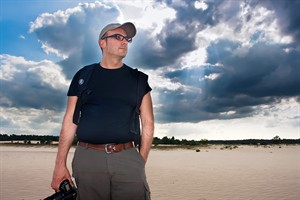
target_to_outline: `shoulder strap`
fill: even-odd
[[[140,71],[139,73],[138,69],[134,69],[135,76],[136,80],[136,104],[132,117],[130,127],[130,132],[134,134],[134,143],[136,147],[140,150],[141,140],[140,123],[140,109],[141,101],[139,97],[140,89]]]
[[[138,69],[135,69],[136,75],[137,86],[136,87],[136,106],[135,110],[139,115],[140,113],[140,108],[139,110],[141,103],[141,101],[139,97],[139,92],[140,88],[139,84],[140,86],[139,81],[139,73]]]
[[[78,81],[78,98],[74,112],[73,117],[73,122],[74,124],[78,124],[79,123],[81,107],[83,104],[84,103],[82,97],[83,93],[88,90],[88,84],[90,80],[92,73],[98,64],[96,63],[94,64],[88,65],[84,67],[81,69]]]
[[[83,91],[87,89],[88,83],[92,74],[92,73],[97,65],[99,64],[96,63],[94,64],[88,65],[82,68],[78,81],[79,87],[78,85],[79,90],[78,92],[79,96],[81,95]]]

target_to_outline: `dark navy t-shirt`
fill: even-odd
[[[86,102],[82,107],[80,121],[78,125],[76,134],[79,141],[98,144],[115,143],[124,143],[134,140],[134,134],[130,133],[130,122],[136,105],[137,93],[137,81],[136,72],[132,68],[125,65],[117,69],[108,69],[104,68],[100,66],[95,68],[88,84],[88,88],[91,92]],[[152,90],[151,89],[148,83],[148,76],[140,71],[139,74],[139,98],[142,99],[145,94]],[[72,81],[68,92],[68,96],[79,96],[78,86],[80,70],[75,75]]]

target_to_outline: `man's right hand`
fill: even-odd
[[[72,143],[74,139],[77,127],[77,125],[72,122],[73,120],[73,115],[78,97],[76,96],[69,96],[68,99],[67,107],[65,115],[63,120],[61,132],[60,133],[58,149],[57,155],[55,163],[55,168],[54,168],[51,186],[57,193],[59,191],[59,187],[62,181],[66,179],[68,179],[71,185],[74,186],[74,184],[71,178],[71,176],[68,169],[67,168],[67,161],[68,153],[72,145]]]
[[[52,179],[51,188],[55,190],[56,193],[57,191],[58,193],[60,184],[63,180],[67,179],[69,180],[71,185],[74,186],[74,184],[71,178],[71,176],[69,172],[69,171],[66,166],[61,167],[57,167],[57,165],[54,170]]]

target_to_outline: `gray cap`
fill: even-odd
[[[117,29],[118,28],[122,28],[127,33],[127,37],[133,38],[136,34],[136,29],[133,23],[129,22],[127,22],[122,24],[118,23],[112,23],[105,26],[101,31],[99,35],[99,41],[105,34],[105,33],[111,30]]]

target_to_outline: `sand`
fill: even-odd
[[[151,188],[152,200],[253,200],[300,200],[300,145],[292,146],[281,145],[269,147],[241,146],[233,150],[225,149],[221,150],[222,146],[213,146],[200,149],[200,153],[193,150],[183,149],[161,150],[153,149],[146,166],[148,181]],[[0,145],[0,200],[27,200],[42,199],[52,194],[53,192],[50,187],[52,172],[57,149],[53,147],[20,147]],[[74,147],[70,152],[68,161],[69,167],[74,153]]]

